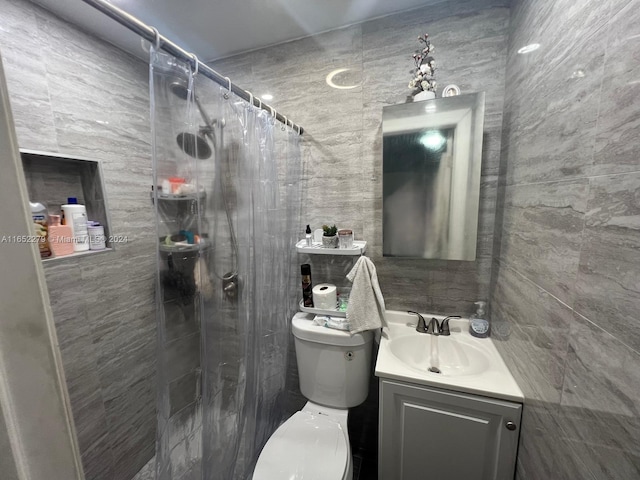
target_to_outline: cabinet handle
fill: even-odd
[[[512,431],[516,430],[517,427],[515,423],[510,421],[508,421],[505,426],[508,430]]]

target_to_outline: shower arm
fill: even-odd
[[[304,131],[302,127],[289,120],[270,106],[255,98],[246,91],[230,81],[205,64],[199,61],[196,57],[165,37],[157,33],[156,29],[146,24],[139,19],[105,0],[82,0],[153,44],[157,42],[159,48],[179,59],[190,64],[195,71],[197,66],[197,71],[218,84],[226,87],[237,96],[248,102],[252,102],[253,106],[258,107],[269,112],[275,112],[274,118],[287,126],[291,126],[292,130],[302,135]]]
[[[214,123],[209,117],[205,110],[202,106],[199,99],[195,94],[194,96],[194,100],[197,107],[200,113],[200,114],[206,125],[209,130],[212,131],[214,124]],[[215,138],[211,140],[215,142]]]

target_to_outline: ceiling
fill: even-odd
[[[114,4],[148,24],[157,28],[163,35],[189,51],[196,53],[201,60],[207,61],[311,35],[426,4],[432,4],[442,0],[212,0],[109,0]],[[92,7],[79,0],[33,0],[38,4],[87,31],[139,57],[146,59],[146,53],[141,47],[140,38]]]

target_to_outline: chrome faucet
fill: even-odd
[[[448,316],[440,322],[434,317],[427,324],[423,316],[416,312],[411,311],[407,311],[407,313],[414,314],[418,316],[418,322],[416,327],[416,331],[420,333],[424,333],[433,335],[438,336],[449,336],[450,332],[449,321],[453,318],[462,318],[459,316]]]
[[[426,333],[438,336],[441,335],[441,327],[437,319],[432,317],[428,325]]]

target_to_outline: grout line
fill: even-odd
[[[640,169],[631,171],[612,173],[608,174],[588,175],[583,176],[557,180],[552,180],[535,182],[517,183],[508,183],[504,186],[508,188],[513,187],[530,186],[562,183],[566,183],[577,182],[581,180],[585,180],[588,181],[595,178],[612,177],[623,175],[631,175],[640,173]]]
[[[610,336],[615,340],[640,356],[640,351],[626,343],[618,337],[576,310],[560,299],[548,291],[502,260],[498,258],[497,261],[501,266],[511,270],[526,281],[528,283],[541,290],[554,299],[559,303],[569,309],[574,315],[578,315],[584,320]]]

